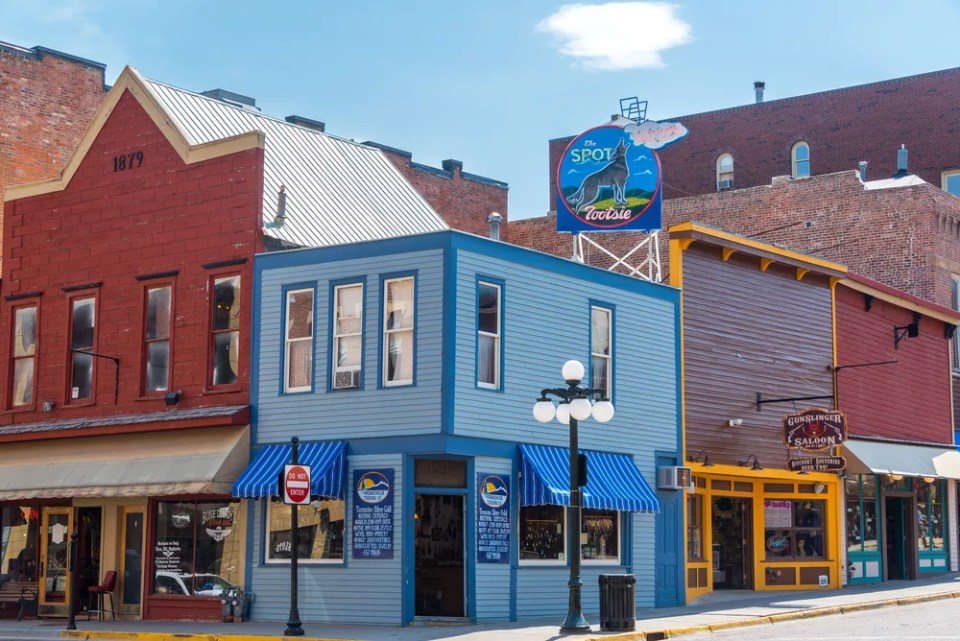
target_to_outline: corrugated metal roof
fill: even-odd
[[[380,150],[296,125],[144,78],[145,85],[192,147],[254,131],[265,133],[264,169],[263,230],[268,237],[303,247],[318,247],[432,232],[450,229],[442,218],[411,185]],[[279,190],[282,184],[286,192],[285,220],[281,226],[274,225]]]

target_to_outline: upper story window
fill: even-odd
[[[348,389],[361,387],[362,373],[363,283],[352,283],[334,287],[333,316],[333,344],[332,389]]]
[[[477,313],[477,383],[479,387],[499,389],[501,382],[501,326],[502,322],[501,309],[501,286],[493,283],[481,281],[478,284]]]
[[[75,298],[71,300],[70,352],[69,397],[70,401],[78,401],[92,398],[94,386],[94,363],[95,331],[96,299],[92,297],[86,298]]]
[[[414,277],[384,280],[383,339],[383,377],[382,382],[384,386],[411,384],[413,380],[414,342]]]
[[[238,380],[240,325],[240,288],[241,278],[238,274],[213,278],[213,294],[211,300],[211,356],[210,383],[213,387],[236,384]]]
[[[960,373],[960,331],[955,331],[952,341],[952,368],[955,373]],[[951,306],[953,310],[960,311],[960,276],[954,275],[951,279]]]
[[[314,311],[314,289],[300,289],[286,292],[285,327],[285,345],[284,356],[285,376],[284,392],[292,392],[311,391],[313,378],[314,331],[313,327]]]
[[[11,395],[11,406],[15,407],[33,404],[37,351],[37,306],[32,306],[16,308],[14,312],[14,326],[12,334],[13,342],[11,352],[13,356],[13,375]]]
[[[170,388],[171,326],[172,287],[168,285],[164,285],[146,289],[143,358],[143,389],[145,393],[166,391]]]
[[[612,398],[613,349],[612,344],[612,310],[604,307],[591,306],[591,387],[595,389],[603,389],[606,398]]]
[[[792,177],[797,178],[810,177],[810,151],[809,146],[805,141],[800,141],[793,146],[791,154],[792,160]]]
[[[717,159],[716,164],[717,190],[730,189],[734,187],[734,160],[732,154],[728,153],[723,153]]]
[[[960,197],[960,169],[953,169],[942,172],[942,189],[956,196]]]

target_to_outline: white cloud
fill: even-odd
[[[612,2],[603,4],[589,5],[581,4],[565,5],[537,25],[537,30],[555,35],[560,39],[560,53],[579,59],[585,68],[607,70],[622,70],[640,68],[656,68],[665,66],[660,55],[661,51],[692,41],[691,27],[677,16],[676,5],[659,2]]]

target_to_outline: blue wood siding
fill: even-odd
[[[345,564],[301,565],[299,569],[299,613],[304,622],[348,622],[400,625],[401,619],[402,502],[403,492],[402,455],[354,456],[349,457],[348,479],[353,479],[353,469],[394,468],[394,559],[356,559],[352,557],[352,488],[348,487],[345,514],[344,546],[347,557]],[[264,501],[256,501],[252,513],[255,520],[252,553],[252,584],[248,587],[255,595],[252,613],[253,620],[285,621],[289,615],[290,570],[287,564],[264,564],[265,520]],[[314,632],[321,636],[320,630],[312,631],[307,627],[307,634]]]
[[[474,590],[468,591],[476,601],[476,620],[485,622],[506,621],[510,620],[510,583],[511,563],[476,563],[476,576]],[[513,470],[513,460],[488,457],[476,457],[475,462],[475,472],[501,474],[511,478]],[[511,553],[515,555],[516,535],[511,536]],[[476,513],[467,520],[476,528]],[[476,551],[472,550],[467,552],[476,558]],[[511,490],[517,482],[511,480]],[[516,524],[512,523],[513,531],[517,531]],[[515,501],[516,492],[512,491],[512,497]]]
[[[440,430],[441,341],[443,262],[442,249],[395,255],[390,255],[263,270],[260,283],[259,362],[257,396],[254,400],[257,412],[256,443],[286,441],[295,432],[303,441],[435,433]],[[397,273],[400,269],[416,273],[416,385],[384,389],[378,387],[381,332],[380,275]],[[364,319],[363,389],[329,391],[329,337],[330,283],[365,278]],[[281,325],[283,302],[282,288],[285,284],[317,282],[315,309],[314,393],[281,394],[282,374],[280,370],[284,336]]]

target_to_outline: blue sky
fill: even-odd
[[[106,63],[108,83],[129,63],[148,77],[191,90],[222,88],[255,97],[264,113],[278,117],[295,114],[326,122],[329,133],[361,141],[372,140],[412,152],[414,161],[436,166],[447,157],[464,161],[464,170],[510,183],[509,216],[514,219],[543,214],[548,208],[547,140],[598,126],[619,110],[619,98],[636,96],[649,101],[648,118],[662,119],[753,102],[753,81],[765,80],[767,100],[960,66],[960,1],[926,0],[922,2],[807,0],[803,3],[759,0],[571,4],[541,0],[461,0],[229,2],[182,0],[46,0],[39,2],[0,0],[0,40],[28,47],[39,45]]]

